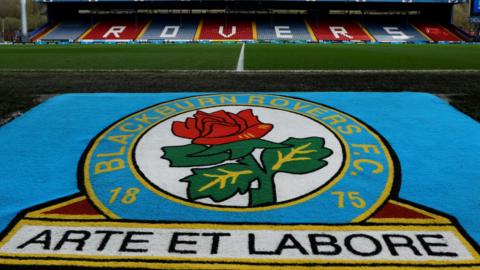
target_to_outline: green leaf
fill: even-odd
[[[218,145],[214,145],[203,151],[197,153],[192,155],[200,157],[213,155],[223,153],[228,153],[231,160],[238,159],[248,155],[256,149],[267,149],[287,147],[291,146],[288,145],[266,141],[261,139],[252,139],[250,140],[246,140],[225,144]]]
[[[181,180],[183,182],[188,182],[188,187],[187,192],[189,199],[194,200],[202,198],[210,198],[216,202],[220,202],[232,197],[238,193],[245,194],[249,189],[251,182],[257,178],[257,175],[254,169],[247,165],[235,163],[237,164],[227,164],[205,169],[192,169],[193,174]]]
[[[188,167],[199,166],[212,165],[224,162],[229,158],[229,153],[220,153],[207,156],[198,157],[192,155],[205,150],[209,147],[203,145],[189,144],[190,145],[176,146],[171,146],[163,147],[164,155],[161,157],[170,161],[170,166],[175,167]]]
[[[283,142],[283,144],[291,145],[291,147],[278,149],[267,149],[262,154],[261,159],[265,169],[272,173],[279,172],[283,172],[297,174],[303,174],[315,171],[327,165],[327,163],[324,159],[330,156],[333,152],[324,146],[324,139],[319,137],[309,137],[307,138],[290,138]]]

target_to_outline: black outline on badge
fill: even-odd
[[[277,205],[287,204],[311,195],[317,192],[334,179],[340,174],[345,164],[345,159],[343,159],[340,168],[327,182],[313,190],[299,197],[292,199],[287,200],[276,204]],[[171,196],[176,198],[176,199],[185,201],[187,199],[182,198],[163,190],[157,186],[152,183],[150,179],[148,179],[140,169],[137,163],[135,155],[131,157],[133,162],[134,167],[137,173],[141,175],[143,179],[156,189]],[[202,205],[209,207],[222,208],[253,209],[250,211],[253,211],[255,207],[233,206],[224,207],[220,205],[213,205],[195,201],[196,202],[188,202],[191,203]],[[346,155],[346,151],[344,145],[341,143],[342,141],[335,132],[331,132],[329,128],[322,124],[308,117],[300,115],[307,118],[312,121],[316,122],[330,131],[333,135],[340,143],[341,148],[343,157],[347,156]],[[135,151],[139,142],[148,131],[152,129],[159,124],[155,124],[148,128],[143,131],[141,135],[137,139],[132,147]],[[231,104],[233,105],[225,105],[211,106],[201,109],[220,107],[229,106],[233,107],[240,106],[248,106],[246,105]],[[266,106],[252,105],[252,107],[266,108],[276,110],[285,111],[278,108],[268,107]],[[194,111],[195,110],[181,112],[182,114]]]
[[[158,260],[153,262],[163,263],[167,264],[182,263],[227,265],[258,266],[267,266],[278,267],[278,269],[288,269],[288,267],[320,267],[324,266],[355,267],[362,267],[362,266],[382,269],[382,267],[395,267],[399,269],[420,268],[426,268],[430,269],[439,268],[465,267],[474,269],[480,266],[480,264],[467,264],[435,265],[418,263],[414,265],[404,264],[389,264],[381,263],[377,264],[345,263],[328,263],[324,264],[306,263],[289,264],[283,263],[228,262],[223,262],[179,261]],[[81,266],[65,265],[61,266],[55,265],[43,265],[39,266],[31,265],[18,265],[0,264],[0,270],[64,270],[101,270],[110,269],[129,270],[136,269],[143,270],[152,269],[147,267],[138,267],[134,268],[110,266],[99,267],[95,266]],[[388,199],[392,199],[447,218],[451,223],[442,226],[454,226],[460,234],[472,247],[475,251],[480,253],[480,247],[468,234],[455,217],[425,206],[406,200],[397,197],[398,193]],[[84,194],[76,193],[71,195],[60,198],[25,209],[18,213],[14,219],[9,224],[0,234],[0,239],[4,238],[18,222],[22,220],[27,213],[33,211],[38,210]],[[120,259],[112,260],[84,259],[48,258],[31,258],[28,260],[45,260],[45,259],[69,261],[70,260],[98,262],[145,262],[142,260]],[[178,224],[179,222],[166,221],[158,222],[151,222],[132,220],[123,220],[121,221],[148,224],[168,223],[166,224]],[[274,223],[257,223],[262,225],[321,225],[319,224],[296,224]],[[377,224],[367,223],[364,221],[356,224],[364,226],[377,226]],[[217,223],[210,224],[243,225],[246,223]],[[440,226],[437,224],[423,224],[424,227],[435,226]],[[346,224],[326,224],[329,226],[340,226]],[[413,225],[402,223],[393,223],[392,225]],[[0,256],[0,258],[10,259],[13,257],[4,256]],[[198,222],[180,222],[183,223],[190,223],[194,224]],[[249,225],[255,225],[256,223],[249,223]],[[202,224],[208,224],[208,222],[202,222]],[[70,220],[73,221],[84,221],[82,220]],[[20,258],[18,261],[25,260]]]
[[[391,191],[384,203],[376,209],[380,209],[391,199],[404,203],[428,212],[445,217],[450,220],[450,225],[455,227],[476,252],[480,253],[480,246],[467,232],[461,225],[455,216],[434,209],[414,202],[409,200],[399,198],[399,192],[401,181],[401,169],[398,157],[386,139],[373,128],[357,118],[355,118],[377,134],[389,151],[394,165],[394,179]],[[332,263],[328,264],[302,263],[295,264],[269,263],[237,263],[221,262],[217,263],[213,262],[194,262],[197,264],[239,265],[260,266],[272,266],[281,269],[288,269],[289,266],[293,267],[297,266],[312,267],[330,266],[359,267],[363,266],[381,269],[384,267],[395,267],[399,269],[408,269],[412,267],[419,268],[427,268],[431,269],[436,268],[469,267],[473,269],[480,267],[480,264],[462,264],[440,265],[431,265],[419,263],[414,265],[398,264],[365,264],[357,263],[353,265],[351,264]],[[3,239],[13,228],[18,222],[25,218],[27,213],[45,208],[85,194],[85,190],[79,182],[83,175],[83,164],[85,160],[86,153],[98,135],[89,142],[79,161],[77,168],[77,185],[80,191],[76,193],[23,209],[18,213],[0,233],[0,239]],[[26,265],[0,264],[0,269],[11,270],[45,270],[84,270],[94,270],[117,269],[121,270],[142,269],[152,269],[145,267],[132,268],[109,266],[102,267],[98,266],[50,265]],[[180,223],[169,221],[158,221],[154,222],[122,219],[122,221],[148,224],[169,223]],[[274,223],[267,223],[263,222],[258,224],[267,225],[323,225],[318,223],[308,224]],[[366,223],[368,216],[365,220],[355,224],[365,226],[375,226],[376,224]],[[211,224],[225,224],[229,225],[236,224],[241,225],[246,223],[227,222],[229,223],[213,222]],[[162,263],[182,263],[182,261],[162,261]],[[408,225],[405,223],[392,223],[389,225]],[[323,224],[331,226],[340,226],[346,224]],[[100,134],[112,126],[110,125],[97,134]],[[99,212],[102,213],[90,200],[86,197]],[[432,226],[436,226],[433,224],[424,224],[425,227]],[[197,222],[180,222],[183,223],[199,223]],[[85,261],[96,261],[85,259],[81,259]],[[248,223],[246,224],[253,225],[258,223]],[[100,262],[105,262],[105,260],[97,260]],[[306,100],[302,98],[294,97],[298,99]],[[21,262],[24,259],[16,259]],[[1,256],[0,258],[11,258]],[[208,222],[201,222],[207,225]],[[71,220],[74,221],[83,221],[81,220]],[[51,259],[58,260],[56,257]],[[189,263],[188,260],[183,263]]]
[[[261,93],[260,95],[280,97],[299,100],[309,103],[313,103],[343,114],[349,117],[363,125],[372,132],[372,135],[377,136],[380,142],[385,146],[388,151],[387,155],[389,156],[392,163],[393,175],[392,184],[390,190],[390,194],[386,196],[382,204],[378,205],[376,210],[382,207],[388,200],[391,193],[395,191],[396,186],[400,187],[400,183],[395,183],[402,179],[396,175],[401,170],[399,162],[395,162],[396,155],[387,140],[373,128],[360,119],[342,111],[327,105],[294,96],[281,95],[269,93]],[[169,103],[181,100],[200,97],[206,97],[216,95],[251,95],[251,93],[245,92],[230,92],[228,93],[213,93],[189,96],[160,102],[131,113],[117,120],[102,130],[93,138],[92,138],[82,155],[80,162],[78,164],[77,171],[82,175],[77,177],[77,183],[81,191],[87,194],[84,184],[84,173],[83,171],[86,158],[88,154],[98,138],[104,134],[105,132],[118,123],[134,115],[165,103]],[[178,198],[175,196],[171,196],[177,199],[189,203],[200,205],[200,207],[208,207],[217,208],[217,211],[223,211],[222,208],[239,209],[246,211],[251,208],[245,207],[229,207],[214,206],[197,202],[187,202],[182,198]],[[292,201],[299,200],[314,193],[319,190],[314,190],[314,191],[289,201],[282,202],[275,207],[279,207]],[[132,162],[137,173],[141,175],[143,179],[153,187],[158,190],[155,186],[150,183],[144,176],[139,169],[136,162]],[[102,209],[96,205],[95,201],[88,196],[87,197],[90,201],[100,213],[105,213]],[[207,106],[203,108],[226,106],[247,106],[245,105],[231,104],[233,105],[223,105]],[[257,107],[265,107],[271,109],[281,110],[282,109],[269,107],[258,105],[254,105]],[[342,146],[342,153],[345,157],[346,153],[343,143]],[[363,217],[364,220],[369,218],[375,211],[373,211],[367,216]],[[336,138],[342,141],[336,134],[332,131]],[[262,211],[259,209],[253,209],[250,211]],[[310,119],[317,122],[317,121],[307,116],[304,116]],[[343,160],[341,165],[345,165],[345,160]],[[337,177],[341,170],[333,177]],[[142,132],[148,131],[152,126]],[[170,192],[165,194],[170,196]],[[330,130],[330,128],[325,126],[326,128]],[[367,209],[366,212],[370,210],[371,209]],[[125,218],[119,217],[123,220]],[[361,213],[357,218],[362,215]],[[324,185],[318,189],[321,189]],[[329,180],[326,184],[330,182]]]

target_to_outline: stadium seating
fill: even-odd
[[[121,19],[115,18],[101,21],[94,26],[88,31],[79,39],[83,40],[106,41],[111,41],[122,42],[135,40],[141,33],[147,25],[148,20],[144,19],[137,19],[132,18],[128,19]]]
[[[143,35],[138,38],[138,40],[147,41],[157,40],[180,41],[192,41],[194,38],[198,24],[198,19],[186,16],[181,17],[178,15],[176,16],[163,16],[154,18]]]
[[[424,22],[416,21],[418,22],[413,22],[412,25],[425,34],[431,41],[440,42],[456,42],[463,41],[458,37],[456,36],[447,29],[438,23]]]
[[[248,41],[254,40],[271,42],[275,41],[304,42],[329,41],[343,42],[347,41],[364,42],[376,41],[381,42],[458,42],[463,40],[438,23],[428,22],[417,19],[411,19],[409,24],[405,18],[377,16],[373,19],[365,16],[363,24],[356,17],[335,16],[306,19],[302,16],[294,15],[278,15],[268,16],[264,15],[250,16],[234,16],[206,15],[202,17],[195,15],[156,15],[144,18],[123,17],[123,20],[118,17],[103,17],[95,24],[90,18],[74,19],[57,24],[51,24],[41,31],[34,40],[45,41],[57,41],[108,42],[127,42],[136,40],[140,42],[169,41]]]
[[[405,21],[397,20],[385,17],[381,20],[379,19],[368,21],[368,20],[363,24],[371,35],[379,42],[390,42],[388,43],[397,42],[427,42],[429,41],[426,37]]]
[[[309,24],[317,40],[322,41],[373,41],[373,39],[363,27],[354,19],[345,19],[341,18],[337,19],[333,18],[326,19],[321,19],[317,21],[312,19],[308,21]]]
[[[312,41],[313,37],[309,33],[304,20],[300,17],[288,18],[270,18],[264,17],[256,20],[257,34],[257,39],[262,40],[299,40]]]
[[[200,28],[197,40],[253,40],[257,38],[254,36],[253,21],[249,19],[237,18],[228,18],[228,20],[223,17],[220,16],[216,17],[208,17],[204,18],[204,19],[199,27]]]
[[[38,39],[40,40],[45,41],[73,41],[78,38],[92,26],[92,23],[84,20],[73,20],[67,21],[61,23],[45,35]]]

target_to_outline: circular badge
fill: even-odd
[[[332,108],[312,102],[286,96],[248,94],[225,94],[221,95],[198,96],[161,103],[137,112],[118,121],[97,136],[85,154],[82,179],[88,196],[103,213],[112,218],[161,221],[226,222],[324,223],[349,223],[363,220],[372,214],[388,197],[394,179],[394,169],[391,156],[385,144],[375,132],[355,118]]]

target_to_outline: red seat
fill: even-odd
[[[437,23],[419,22],[416,22],[412,23],[416,28],[427,36],[432,40],[435,41],[450,41],[454,42],[457,41],[462,41],[461,39],[452,33],[447,29],[441,25]]]
[[[228,21],[222,18],[207,18],[203,20],[203,25],[200,31],[199,40],[250,40],[254,39],[252,20],[244,20],[237,18],[228,19]]]
[[[326,20],[322,20],[317,23],[311,20],[308,21],[309,25],[310,25],[313,32],[318,40],[339,41],[371,41],[373,40],[366,31],[361,26],[358,22],[354,20],[336,19],[328,19]]]
[[[82,40],[135,40],[142,31],[147,24],[147,20],[109,20],[107,21],[103,21],[97,24],[91,29],[89,33],[82,38]]]

